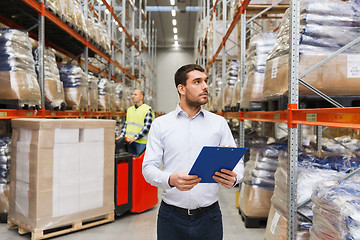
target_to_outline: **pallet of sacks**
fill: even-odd
[[[12,119],[12,149],[11,153],[12,161],[10,188],[10,208],[8,216],[8,223],[9,227],[17,226],[20,234],[31,232],[32,239],[42,239],[59,235],[112,221],[114,220],[114,147],[115,121],[111,120],[73,119]]]

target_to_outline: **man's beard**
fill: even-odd
[[[197,108],[201,106],[202,105],[206,104],[208,101],[208,97],[205,102],[202,102],[204,103],[198,101],[194,101],[190,100],[187,96],[185,99],[188,106],[191,107]]]

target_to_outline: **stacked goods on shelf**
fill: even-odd
[[[9,178],[10,158],[10,146],[11,142],[10,138],[6,137],[0,137],[0,223],[5,223],[7,220],[7,216],[9,209]]]
[[[107,78],[100,78],[98,81],[98,109],[101,111],[108,111],[110,110],[111,88],[110,83]]]
[[[223,98],[221,94],[222,91],[221,90],[223,86],[223,82],[221,76],[217,75],[216,77],[215,86],[212,87],[215,87],[215,96],[212,97],[212,102],[211,111],[216,112],[220,112],[223,108]]]
[[[60,73],[60,79],[63,84],[65,94],[65,98],[66,104],[69,109],[76,110],[88,110],[88,81],[87,77],[84,72],[80,67],[71,65],[65,65],[63,66],[58,66]]]
[[[115,121],[111,120],[79,119],[12,119],[12,145],[11,154],[12,160],[10,188],[10,208],[8,218],[9,226],[17,225],[22,230],[32,232],[32,239],[39,239],[43,236],[44,230],[57,228],[63,226],[70,226],[70,231],[82,229],[87,221],[95,219],[94,225],[114,220],[114,149]]]
[[[278,157],[281,151],[286,151],[287,145],[283,144],[274,144],[269,146],[259,147],[254,147],[250,149],[250,158],[248,162],[246,162],[245,169],[244,179],[241,186],[239,206],[241,213],[247,217],[256,218],[267,218],[271,204],[271,198],[273,194],[275,183],[274,175],[278,165]],[[245,220],[245,227],[247,227],[247,223]]]
[[[329,145],[325,148],[329,151],[323,151],[322,157],[318,157],[310,153],[300,153],[298,160],[297,202],[299,205],[305,202],[311,197],[312,191],[318,184],[327,181],[342,179],[346,174],[353,171],[360,166],[360,159],[354,154],[347,151],[341,152],[334,152],[340,148],[336,144]],[[272,198],[272,204],[268,218],[268,222],[266,232],[266,240],[279,239],[286,236],[287,210],[287,198],[288,194],[287,177],[288,160],[286,154],[282,154],[279,158],[279,166],[275,174],[275,187],[274,194]],[[311,227],[311,223],[302,217],[298,217],[298,231],[297,233],[298,239],[308,239],[309,229]],[[311,219],[313,215],[310,202],[297,210],[300,212]],[[345,140],[342,144],[348,148],[355,149],[357,152],[360,148],[360,145],[355,141],[348,141],[346,144]]]
[[[235,84],[238,79],[239,65],[239,61],[234,59],[232,59],[229,64],[227,71],[227,85],[224,90],[224,110],[229,112],[232,105],[232,101],[233,95],[235,91]]]
[[[88,101],[89,111],[97,111],[98,109],[98,86],[97,82],[98,82],[97,78],[92,75],[89,74],[88,77]]]
[[[109,83],[109,87],[110,101],[110,110],[112,111],[116,111],[116,100],[117,96],[116,95],[116,91],[115,86],[116,88],[115,81],[111,80]]]
[[[299,72],[300,74],[348,43],[357,38],[360,26],[360,4],[358,1],[324,0],[315,1],[307,0],[301,1],[300,30],[300,41],[299,49],[300,53]],[[360,73],[358,70],[360,66],[358,61],[360,50],[359,44],[352,47],[343,53],[335,57],[301,79],[328,95],[341,96],[358,95],[360,92]],[[275,47],[269,55],[266,65],[263,98],[265,99],[274,96],[283,95],[288,93],[288,72],[290,15],[288,10],[284,15]],[[300,84],[299,88],[300,94],[315,94]]]
[[[32,47],[27,32],[15,29],[0,29],[0,60],[1,58],[0,67],[0,100],[14,100],[16,107],[23,107],[25,104],[32,107],[41,105],[41,100],[40,89],[36,78],[35,65],[32,54]]]
[[[227,22],[225,30],[223,21],[217,21],[214,27],[211,23],[209,30],[208,39],[207,52],[207,56],[214,56],[214,55],[218,48],[222,43],[223,39],[223,37],[226,31],[231,23],[230,21]],[[225,45],[226,57],[230,59],[239,59],[240,55],[240,47],[238,44],[238,31],[233,30],[235,31],[232,31]],[[222,57],[223,51],[220,51],[220,52],[215,59],[216,60],[222,60]]]
[[[249,47],[247,52],[246,61],[246,69],[247,77],[244,84],[244,89],[241,94],[240,108],[244,109],[257,110],[261,110],[261,103],[263,88],[265,71],[265,67],[266,61],[268,54],[273,48],[275,44],[277,33],[269,32],[261,33],[254,36],[250,39]]]
[[[240,76],[238,76],[238,78],[234,85],[233,96],[232,94],[231,108],[233,112],[235,112],[239,111],[240,107],[241,95],[241,91],[242,87],[241,85]]]
[[[360,186],[359,182],[347,181],[341,181],[339,182],[327,182],[316,188],[313,193],[312,200],[314,204],[313,209],[314,216],[313,217],[313,224],[310,230],[310,240],[331,239],[360,239],[360,217],[359,219],[360,211]]]
[[[57,108],[59,109],[63,106],[65,106],[65,99],[63,85],[60,79],[59,69],[58,71],[55,55],[51,49],[45,49],[44,54],[44,79],[45,107],[51,109]],[[38,47],[33,51],[36,67],[36,71],[39,76],[39,64]]]
[[[126,111],[129,107],[133,106],[132,105],[132,93],[133,93],[131,89],[130,88],[126,88],[125,93],[124,95],[123,93],[123,97],[124,107]]]
[[[123,97],[122,99],[123,93],[123,85],[119,83],[115,83],[115,111],[119,111],[123,112],[126,110],[123,107]],[[148,100],[147,102],[149,102]]]

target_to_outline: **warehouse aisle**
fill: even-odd
[[[101,239],[112,240],[126,239],[137,240],[156,240],[156,217],[158,208],[158,204],[157,206],[144,213],[138,214],[127,214],[116,219],[114,222],[89,229],[69,234],[54,239],[75,240],[97,240]],[[220,205],[222,210],[224,226],[224,240],[264,240],[265,229],[247,229],[245,228],[237,209],[235,207],[235,193],[238,188],[229,190],[222,187],[220,189]],[[30,234],[20,235],[17,233],[17,229],[8,230],[6,224],[0,224],[0,239],[5,240],[30,239]]]

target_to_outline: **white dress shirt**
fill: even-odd
[[[181,172],[189,172],[203,146],[219,146],[236,147],[232,134],[225,119],[222,117],[202,109],[192,118],[188,117],[187,113],[182,110],[178,104],[176,110],[155,119],[150,129],[142,169],[145,180],[152,185],[163,189],[162,199],[167,203],[176,206],[187,209],[194,209],[209,206],[218,200],[218,195],[219,183],[199,183],[189,191],[181,191],[174,187],[170,187],[169,182],[169,178],[172,173]],[[244,170],[244,165],[242,159],[236,166],[233,171],[237,173],[237,183],[243,178]]]

